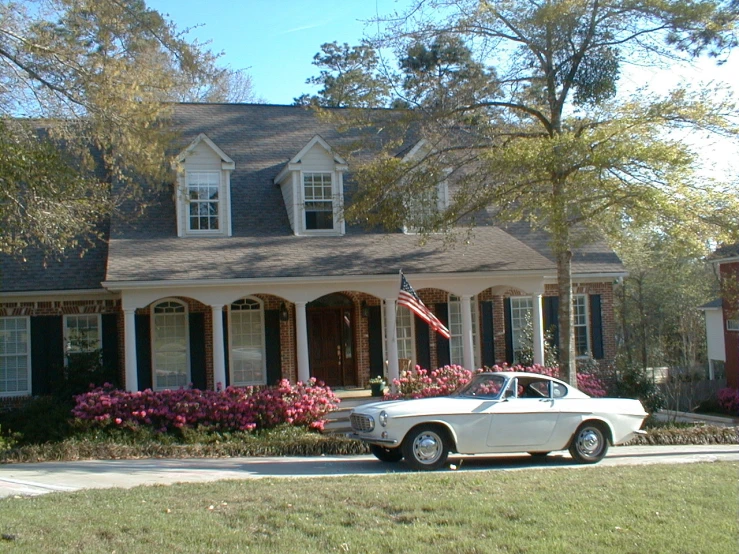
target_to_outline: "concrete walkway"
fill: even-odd
[[[102,460],[0,465],[0,497],[43,494],[97,488],[129,488],[141,485],[166,485],[182,482],[196,483],[230,479],[281,478],[313,478],[350,475],[379,475],[411,472],[404,463],[392,464],[381,463],[372,456],[338,456],[334,457],[276,457],[254,458]],[[610,466],[730,461],[739,462],[739,445],[692,445],[688,446],[628,446],[611,448],[607,457],[595,467]],[[566,452],[557,452],[540,461],[526,454],[510,455],[450,457],[450,469],[461,471],[533,470],[547,468],[574,468],[593,467],[575,464]]]

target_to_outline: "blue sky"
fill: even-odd
[[[272,104],[292,104],[293,98],[313,89],[304,82],[319,71],[311,62],[323,43],[335,41],[352,45],[359,44],[365,27],[361,20],[367,20],[377,13],[384,14],[394,11],[407,0],[399,4],[394,0],[321,0],[317,2],[302,0],[147,0],[148,6],[168,16],[181,29],[196,27],[189,35],[201,41],[211,40],[210,49],[215,52],[224,51],[223,63],[234,69],[249,68],[257,95]]]

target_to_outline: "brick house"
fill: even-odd
[[[404,362],[433,368],[452,363],[471,368],[516,361],[525,322],[533,322],[535,360],[543,361],[543,329],[557,326],[556,267],[545,236],[522,225],[478,225],[468,239],[447,247],[433,238],[422,245],[412,231],[378,232],[346,224],[339,216],[352,169],[336,152],[350,140],[305,108],[286,106],[210,104],[177,104],[172,120],[182,135],[177,182],[152,195],[143,214],[111,220],[105,239],[81,256],[73,251],[60,260],[44,260],[38,253],[28,252],[24,261],[0,257],[0,398],[48,393],[54,373],[60,371],[72,353],[99,348],[104,363],[118,369],[121,385],[130,390],[177,388],[191,383],[198,388],[272,383],[283,377],[295,381],[314,377],[334,387],[363,387],[376,374],[396,375]],[[607,360],[615,356],[612,283],[625,272],[619,258],[600,240],[576,251],[573,262],[577,354]],[[401,269],[424,302],[451,329],[451,340],[441,337],[405,308],[395,308]],[[454,191],[451,185],[438,193],[442,202]]]
[[[728,387],[739,388],[739,244],[725,246],[716,250],[710,259],[718,274],[721,286],[721,297],[700,307],[705,315],[707,344],[709,363],[709,374],[711,379],[726,379]]]

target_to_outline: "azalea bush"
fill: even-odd
[[[256,429],[267,429],[286,424],[322,429],[325,415],[339,404],[339,400],[331,389],[312,379],[306,383],[291,384],[285,379],[275,386],[261,387],[229,387],[222,391],[190,389],[155,391],[148,389],[144,391],[128,392],[108,386],[100,387],[75,397],[76,404],[72,412],[73,416],[83,427],[96,428],[118,427],[123,428],[150,427],[163,433],[184,428],[203,428],[214,431],[252,431]]]
[[[739,389],[725,388],[719,390],[717,395],[719,404],[723,410],[730,414],[739,415]]]
[[[469,382],[474,374],[485,370],[479,369],[474,372],[457,365],[445,365],[447,366],[430,371],[417,366],[413,369],[401,372],[399,379],[392,380],[395,392],[384,395],[387,399],[410,398],[422,398],[448,395],[463,385]],[[577,377],[579,390],[593,397],[602,397],[606,395],[606,390],[602,381],[596,376],[590,373],[578,372]],[[490,371],[517,371],[541,374],[559,379],[559,367],[548,367],[536,364],[524,367],[520,365],[510,366],[503,364],[484,369]]]

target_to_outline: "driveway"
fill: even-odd
[[[230,479],[279,478],[314,478],[349,475],[381,475],[389,473],[410,473],[405,464],[386,464],[379,462],[372,456],[343,456],[339,457],[275,457],[253,458],[103,460],[0,465],[0,497],[23,495],[38,495],[53,492],[66,492],[91,488],[127,488],[143,485],[164,485],[182,482],[205,482]],[[721,461],[739,461],[739,445],[692,445],[688,446],[628,446],[611,448],[607,457],[595,467],[606,466],[689,463]],[[526,454],[512,455],[450,457],[451,471],[491,471],[532,470],[558,467],[572,469],[592,466],[575,465],[567,452],[552,453],[543,461],[535,460]]]

